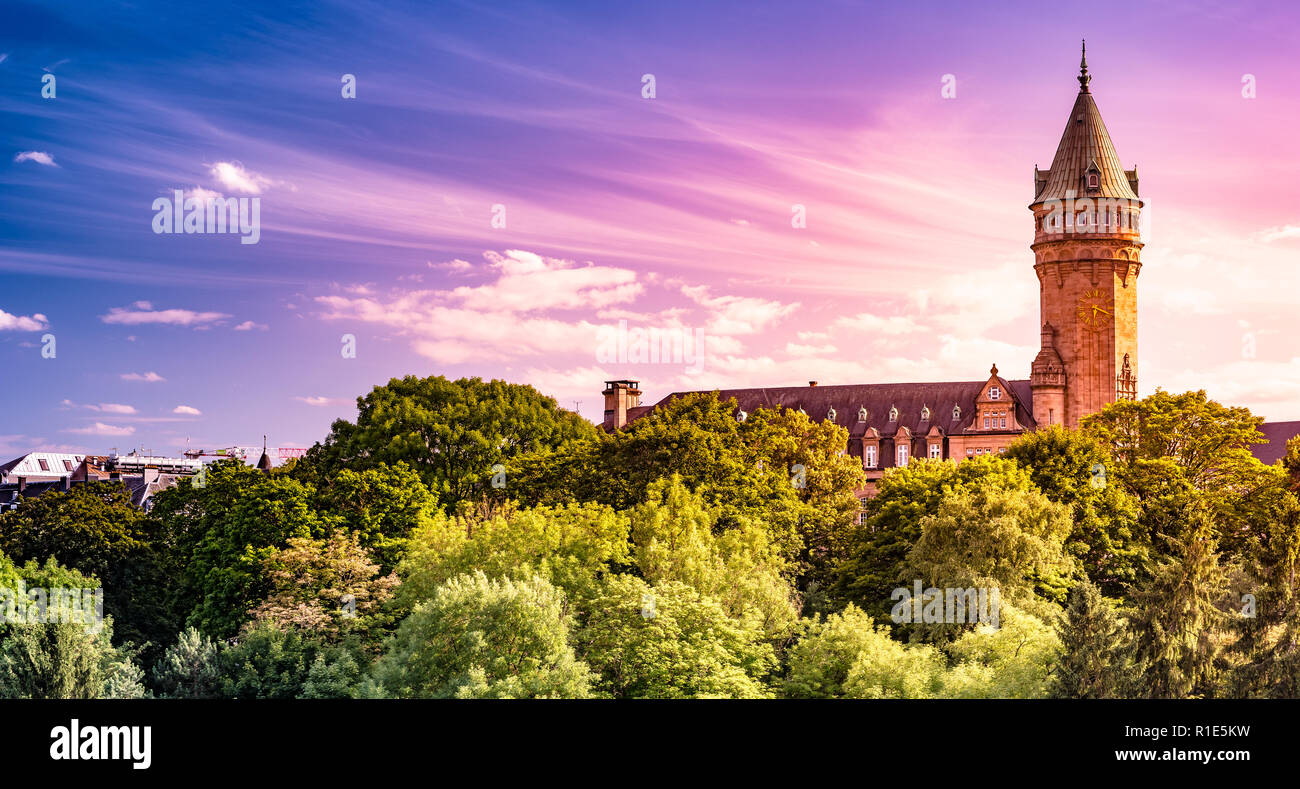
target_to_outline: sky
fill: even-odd
[[[1091,3],[1086,14],[1029,3],[577,2],[95,3],[3,3],[0,23],[0,457],[39,449],[94,452],[252,446],[306,447],[323,438],[336,418],[355,418],[357,397],[396,376],[478,376],[528,384],[599,422],[604,380],[639,379],[647,404],[682,389],[983,379],[994,362],[1006,378],[1026,378],[1040,337],[1030,211],[1034,166],[1049,167],[1076,94],[1080,38],[1087,38],[1091,88],[1124,166],[1138,168],[1146,222],[1139,288],[1139,394],[1197,389],[1275,420],[1300,419],[1300,60],[1300,11],[1286,3]],[[158,232],[157,202],[182,195],[258,199],[258,234]],[[648,329],[700,343],[703,352],[650,362],[612,351],[621,324],[631,345]]]

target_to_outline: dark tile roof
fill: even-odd
[[[1259,428],[1269,443],[1252,445],[1251,450],[1252,454],[1263,463],[1271,465],[1286,456],[1286,445],[1289,439],[1300,434],[1300,421],[1266,423]]]
[[[975,400],[988,380],[966,382],[918,383],[898,383],[756,388],[719,390],[719,400],[735,398],[741,409],[750,412],[758,408],[786,407],[795,410],[801,409],[814,420],[824,420],[832,406],[835,410],[835,423],[849,430],[851,443],[873,426],[883,438],[892,436],[900,426],[905,426],[916,436],[922,436],[936,425],[947,434],[960,433],[972,424],[975,414]],[[1023,427],[1035,427],[1032,413],[1032,394],[1029,380],[1009,381],[999,378],[1005,389],[1013,394],[1017,402],[1016,419]],[[686,393],[678,392],[661,399],[654,408]],[[865,423],[858,420],[858,410],[865,405],[868,413]],[[889,422],[890,407],[898,409],[898,422]],[[922,409],[928,406],[931,412],[930,421],[921,420]],[[961,406],[961,418],[952,419],[954,406]]]
[[[1117,198],[1137,200],[1136,185],[1136,171],[1125,171],[1090,92],[1079,92],[1050,168],[1038,171],[1039,182],[1036,186],[1035,203],[1052,199],[1065,200],[1070,192],[1074,198],[1092,197]],[[1096,190],[1085,189],[1082,180],[1084,173],[1094,166],[1098,170],[1100,187]]]

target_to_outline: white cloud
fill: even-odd
[[[753,334],[761,331],[771,324],[789,315],[799,307],[798,303],[783,304],[778,301],[752,297],[730,296],[711,297],[707,286],[696,286],[682,285],[681,292],[693,301],[711,312],[707,325],[707,331],[712,334],[730,335],[735,334]]]
[[[220,199],[224,197],[223,193],[197,186],[182,193],[185,199],[196,199],[203,204],[212,199]]]
[[[155,372],[150,371],[142,374],[138,373],[125,373],[120,376],[122,380],[132,381],[155,382],[162,382],[167,380]]]
[[[37,331],[48,328],[48,319],[43,314],[35,313],[29,317],[10,314],[0,309],[0,330]]]
[[[921,329],[912,318],[905,316],[895,316],[883,317],[874,315],[870,313],[863,312],[852,316],[841,317],[835,321],[835,326],[861,331],[894,336],[915,332]]]
[[[134,426],[118,426],[110,425],[99,422],[96,422],[89,427],[69,429],[64,432],[88,435],[107,436],[129,436],[135,432]]]
[[[437,269],[446,270],[458,273],[464,273],[473,270],[474,266],[467,261],[460,259],[454,259],[447,262],[435,264],[430,261],[426,261],[426,265],[432,269]]]
[[[103,403],[96,406],[87,406],[87,407],[104,413],[123,414],[134,414],[138,411],[132,406],[124,404],[108,403]]]
[[[247,320],[240,323],[234,327],[234,331],[248,331],[256,329],[263,331],[267,330],[268,326],[265,324],[257,323],[251,320]]]
[[[1271,243],[1275,241],[1282,240],[1300,238],[1300,225],[1286,225],[1267,229],[1256,234],[1257,239],[1263,243]]]
[[[20,163],[26,161],[32,161],[47,166],[58,167],[52,155],[48,153],[39,151],[25,151],[17,154],[14,159],[15,163]]]
[[[346,398],[332,398],[321,396],[309,396],[305,397],[299,396],[293,399],[315,407],[324,407],[334,405],[341,405],[353,402]]]
[[[99,316],[104,323],[125,325],[160,324],[191,326],[201,326],[232,317],[228,314],[217,312],[202,312],[185,309],[173,309],[155,310],[148,301],[139,301],[134,303],[133,308],[112,307],[108,314]]]
[[[270,179],[260,174],[247,170],[239,162],[219,162],[211,167],[211,175],[226,188],[232,191],[247,194],[261,194],[264,187],[274,184]]]
[[[201,416],[202,412],[198,409],[187,405],[178,405],[173,409],[172,413],[176,414],[196,416]]]
[[[447,295],[469,309],[526,312],[553,309],[600,308],[615,304],[632,302],[643,290],[633,270],[593,265],[579,266],[573,261],[545,257],[521,250],[507,250],[504,255],[493,252],[485,253],[491,268],[500,273],[495,283],[474,287],[458,287]]]

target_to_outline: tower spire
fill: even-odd
[[[1091,78],[1088,72],[1086,60],[1086,38],[1082,42],[1081,70],[1078,79],[1080,86],[1080,92],[1089,93],[1089,83]]]

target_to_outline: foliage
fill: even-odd
[[[569,617],[562,592],[541,578],[490,580],[481,572],[452,578],[436,588],[430,598],[418,604],[400,626],[388,649],[372,669],[376,680],[386,695],[405,698],[537,698],[582,698],[589,695],[591,676],[588,667],[576,659],[569,638]]]
[[[1071,590],[1067,609],[1059,628],[1062,653],[1050,687],[1050,695],[1055,698],[1126,698],[1137,690],[1139,685],[1140,669],[1134,662],[1133,646],[1125,625],[1112,604],[1103,597],[1098,586],[1084,579]]]
[[[564,591],[571,598],[590,597],[600,575],[629,563],[628,517],[599,504],[571,504],[525,510],[509,510],[485,517],[475,515],[449,516],[439,513],[415,530],[409,552],[398,571],[404,582],[397,592],[407,608],[433,595],[439,587],[455,576],[479,570],[491,577],[507,577],[522,581],[537,575]]]
[[[359,400],[357,421],[336,420],[324,442],[311,448],[294,473],[319,483],[345,468],[358,472],[382,465],[407,464],[444,506],[489,495],[493,466],[526,453],[558,449],[576,440],[594,438],[596,428],[576,414],[561,409],[553,398],[544,396],[530,386],[468,378],[451,381],[441,376],[422,378],[408,376],[377,387]]]
[[[398,581],[396,575],[378,576],[379,568],[360,545],[360,535],[339,532],[325,539],[290,538],[286,547],[275,551],[264,560],[264,572],[271,586],[270,594],[251,611],[253,619],[258,622],[269,622],[284,630],[295,629],[307,632],[318,642],[337,645],[349,632],[365,636],[386,623],[381,607],[391,598]]]
[[[171,698],[217,698],[221,696],[223,680],[218,647],[211,639],[191,627],[183,631],[179,636],[176,643],[169,646],[153,669],[152,676],[153,684],[160,695]]]
[[[599,676],[598,689],[617,698],[769,698],[768,677],[776,667],[776,659],[756,617],[732,618],[718,600],[700,593],[697,589],[674,580],[652,585],[632,575],[617,575],[604,578],[600,592],[591,604],[577,636],[582,657]]]

